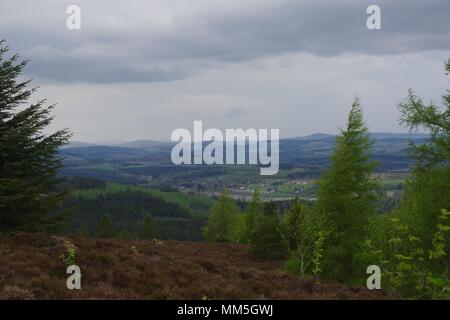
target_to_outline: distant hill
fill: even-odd
[[[316,134],[306,135],[308,136],[296,137],[290,139],[297,140],[317,140],[334,139],[335,137],[335,135],[320,133],[314,133]]]
[[[136,149],[144,150],[150,152],[156,152],[161,151],[165,149],[170,148],[173,146],[173,142],[168,142],[152,140],[136,140],[138,141],[133,141],[121,144],[119,146]]]
[[[119,160],[132,159],[141,157],[147,155],[146,151],[139,149],[128,148],[124,147],[110,146],[84,146],[80,147],[65,148],[60,150],[60,154],[67,156],[77,157],[79,158],[88,159]]]
[[[94,146],[98,146],[98,144],[89,143],[76,141],[71,141],[70,143],[61,147],[61,149],[76,148],[83,147]]]
[[[157,165],[170,165],[170,154],[175,142],[146,140],[138,140],[114,146],[96,145],[83,144],[82,142],[76,142],[60,150],[61,155],[66,156],[66,162],[76,163],[76,161],[97,160],[106,162],[111,161],[143,161]],[[280,162],[283,168],[309,166],[322,167],[327,165],[329,161],[329,156],[335,144],[335,135],[317,133],[311,135],[280,140]],[[417,144],[424,143],[429,136],[424,134],[394,133],[371,133],[374,143],[374,157],[381,162],[380,170],[401,170],[408,169],[411,165],[411,160],[408,156],[409,142],[412,141]]]
[[[429,138],[429,134],[419,133],[385,133],[379,132],[381,133],[373,132],[375,133],[370,133],[371,137],[376,140],[385,139],[410,139],[414,140],[421,139],[427,139]]]

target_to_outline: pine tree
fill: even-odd
[[[18,79],[27,63],[26,61],[19,62],[19,56],[6,57],[8,50],[3,41],[0,41],[0,231],[6,232],[19,230],[36,231],[56,231],[63,221],[64,215],[56,215],[56,209],[66,193],[58,186],[61,182],[57,175],[58,171],[61,166],[61,159],[57,153],[58,149],[69,140],[70,134],[66,129],[48,135],[44,134],[44,129],[50,124],[53,119],[51,115],[54,106],[45,106],[45,100],[41,100],[26,107],[25,105],[37,88],[28,89],[29,81],[20,82]]]
[[[239,216],[239,210],[233,199],[229,195],[228,191],[224,190],[221,194],[217,202],[212,207],[204,233],[205,238],[209,241],[228,242],[237,240],[237,228]]]
[[[279,213],[277,206],[274,202],[271,201],[264,204],[264,214],[260,222],[251,236],[252,252],[256,257],[264,259],[281,259],[287,257],[287,244],[282,235]]]
[[[371,159],[372,143],[365,125],[359,99],[355,99],[350,112],[347,125],[336,138],[336,144],[331,157],[331,165],[323,174],[318,183],[317,219],[319,230],[324,233],[325,239],[323,251],[323,275],[341,281],[351,280],[356,276],[364,274],[364,270],[358,265],[356,256],[364,240],[365,230],[369,215],[373,212],[373,203],[375,196],[376,182],[370,177],[376,164]]]
[[[114,225],[109,215],[105,215],[101,217],[96,229],[96,234],[98,238],[103,238],[107,239],[108,238],[114,238],[116,235],[116,230]]]
[[[261,201],[260,192],[257,188],[253,194],[252,200],[249,203],[245,211],[244,216],[244,234],[243,238],[244,242],[250,242],[251,236],[255,230],[260,221],[262,217],[263,207],[263,202]]]
[[[146,214],[144,218],[144,222],[139,231],[139,236],[141,239],[150,240],[156,238],[156,232],[155,227],[153,223],[152,217],[148,214]]]

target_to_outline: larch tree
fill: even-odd
[[[400,123],[407,127],[410,131],[424,130],[431,135],[424,144],[410,144],[410,155],[415,161],[415,166],[412,175],[406,182],[399,212],[402,220],[406,222],[413,233],[423,241],[426,248],[430,248],[432,244],[435,226],[439,223],[439,219],[442,209],[450,210],[450,90],[442,97],[443,105],[439,106],[433,102],[427,104],[410,89],[408,97],[397,105],[401,114]],[[450,59],[445,64],[446,75],[450,75]]]
[[[223,242],[227,242],[236,241],[238,230],[239,214],[239,210],[234,200],[230,197],[229,192],[225,190],[220,195],[216,203],[212,206],[207,225],[204,230],[204,236],[208,241]]]
[[[336,138],[336,144],[330,159],[331,163],[329,168],[323,173],[318,182],[317,223],[320,232],[323,232],[324,236],[322,269],[325,276],[340,281],[352,280],[365,272],[357,263],[357,255],[364,241],[366,225],[370,214],[374,212],[373,205],[377,184],[371,175],[377,163],[371,160],[373,143],[363,119],[363,114],[359,99],[356,98],[349,113],[347,125]]]

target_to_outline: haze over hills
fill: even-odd
[[[127,159],[148,158],[159,159],[166,164],[170,159],[170,152],[176,142],[167,141],[145,140],[137,140],[129,142],[117,144],[110,144],[104,145],[79,142],[73,142],[61,149],[61,154],[66,156],[77,157],[83,159],[101,159],[105,160],[118,159]],[[308,136],[282,139],[280,141],[280,159],[281,163],[291,163],[305,159],[326,159],[334,146],[336,135],[317,133]],[[428,135],[420,133],[371,133],[371,136],[374,141],[374,156],[406,157],[410,141],[420,144],[426,141]]]

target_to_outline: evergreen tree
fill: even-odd
[[[45,106],[45,100],[41,100],[26,107],[25,105],[37,88],[28,89],[29,81],[22,82],[18,80],[27,62],[25,61],[20,62],[18,54],[7,58],[8,47],[0,40],[0,232],[21,230],[36,231],[55,231],[60,227],[65,215],[56,214],[56,207],[60,204],[65,192],[58,186],[61,182],[57,175],[58,170],[61,166],[61,159],[57,153],[58,149],[69,140],[70,134],[66,129],[48,135],[44,134],[44,129],[50,124],[53,119],[51,112],[54,106]]]
[[[245,211],[244,216],[244,234],[243,238],[244,242],[250,242],[251,236],[255,230],[260,221],[262,217],[263,207],[263,201],[262,203],[259,189],[256,189],[253,194],[252,200],[249,203]]]
[[[114,238],[116,234],[116,230],[114,225],[111,219],[108,215],[103,215],[105,216],[102,216],[97,226],[96,230],[96,234],[98,238]]]
[[[217,202],[212,206],[207,225],[204,231],[205,238],[209,241],[228,242],[237,240],[237,227],[239,216],[239,210],[233,199],[229,195],[228,191],[224,190],[221,194]]]
[[[274,202],[271,201],[264,204],[264,214],[260,222],[253,233],[251,238],[252,248],[252,252],[256,257],[264,259],[281,259],[287,257],[287,244],[282,235],[279,213],[277,206]]]
[[[142,239],[149,240],[156,238],[156,232],[155,227],[153,223],[152,217],[148,214],[146,214],[144,218],[144,220],[143,224],[140,229],[139,233],[139,237]]]
[[[350,112],[346,128],[342,130],[336,139],[336,144],[331,157],[331,165],[323,174],[318,183],[317,221],[320,231],[324,233],[325,239],[323,246],[323,275],[341,281],[351,280],[365,272],[358,264],[356,258],[359,250],[364,240],[365,230],[369,215],[373,212],[373,204],[375,197],[376,182],[370,177],[376,164],[371,160],[372,141],[369,136],[367,128],[364,123],[359,99],[355,99]]]
[[[290,207],[285,217],[284,226],[285,237],[287,241],[290,250],[296,250],[301,242],[301,238],[303,230],[302,229],[305,223],[304,209],[299,198],[296,197],[294,204]]]
[[[431,249],[435,227],[439,222],[439,218],[442,209],[450,210],[450,92],[443,96],[443,107],[439,107],[434,103],[426,104],[411,89],[407,98],[398,105],[401,115],[400,122],[411,131],[423,129],[430,133],[430,137],[426,143],[418,145],[411,143],[410,154],[416,164],[411,178],[406,181],[403,195],[399,212],[402,221],[406,223],[413,233],[423,241],[425,248]],[[450,75],[450,59],[445,66],[447,75]]]

